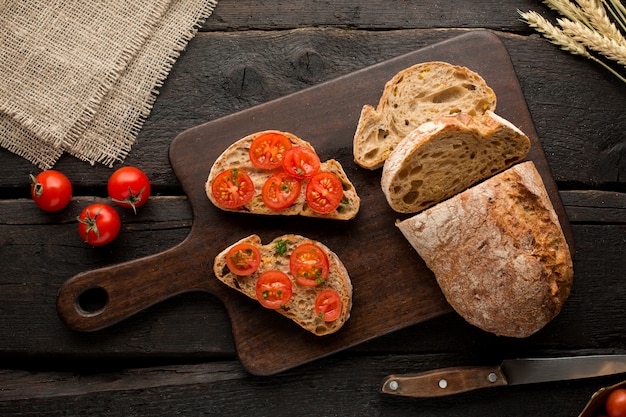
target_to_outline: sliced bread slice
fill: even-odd
[[[292,298],[285,307],[274,310],[292,320],[303,328],[316,335],[321,336],[336,332],[343,326],[350,316],[352,304],[352,284],[347,270],[337,254],[321,243],[296,234],[288,234],[276,238],[270,243],[262,245],[259,235],[252,235],[240,240],[219,253],[214,260],[214,274],[221,282],[251,298],[256,300],[256,282],[259,276],[268,270],[278,270],[286,273],[292,283]],[[329,268],[328,276],[324,283],[318,286],[305,286],[297,283],[295,278],[290,272],[290,255],[297,246],[307,243],[313,243],[323,250],[328,258]],[[240,243],[248,243],[258,248],[261,256],[261,261],[258,270],[249,276],[239,276],[228,269],[226,257],[229,249]],[[340,315],[335,320],[328,322],[321,319],[316,313],[314,308],[316,297],[325,289],[331,289],[337,292],[341,298],[342,308]]]
[[[434,274],[449,304],[471,324],[496,335],[521,338],[529,336],[543,327],[558,314],[569,295],[574,273],[571,254],[558,219],[541,178],[532,162],[523,162],[441,203],[397,224],[400,230]]]
[[[522,160],[527,154],[530,148],[530,140],[524,133],[508,121],[488,110],[484,115],[474,118],[463,113],[452,116],[446,116],[421,125],[407,136],[390,155],[383,167],[381,185],[388,202],[393,209],[401,213],[416,213],[462,191],[470,186],[503,170]]]
[[[381,167],[394,148],[403,140],[406,135],[425,122],[444,116],[461,112],[474,116],[479,116],[488,110],[495,111],[497,97],[482,77],[468,68],[437,61],[417,64],[398,73],[386,84],[376,110],[370,104],[363,107],[353,140],[354,161],[363,168],[374,169]]]

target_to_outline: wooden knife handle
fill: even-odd
[[[499,366],[481,366],[475,367],[470,366],[466,367],[455,367],[439,369],[416,374],[391,375],[385,378],[382,385],[382,393],[413,397],[438,397],[470,391],[483,388],[508,385],[506,379]]]

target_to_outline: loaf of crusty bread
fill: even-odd
[[[441,203],[397,224],[403,234],[432,271],[449,304],[470,323],[484,330],[498,335],[521,338],[526,337],[540,330],[558,314],[569,295],[573,277],[572,258],[558,219],[541,178],[532,162],[523,162]]]
[[[256,300],[256,281],[263,272],[270,270],[279,270],[286,273],[292,282],[292,297],[286,307],[274,310],[292,320],[303,328],[318,336],[330,334],[339,330],[349,318],[352,305],[352,285],[348,272],[339,257],[324,244],[295,234],[288,234],[276,238],[270,243],[263,245],[259,236],[254,235],[244,238],[225,249],[217,255],[214,261],[214,274],[221,282],[251,298]],[[290,273],[290,255],[297,246],[306,243],[313,243],[322,248],[327,256],[329,265],[329,272],[328,277],[322,285],[313,287],[300,285]],[[261,262],[258,270],[249,276],[240,276],[233,273],[228,269],[226,258],[229,249],[239,243],[250,243],[259,249],[261,256]],[[315,300],[318,294],[325,289],[333,289],[339,294],[342,302],[342,311],[338,318],[330,322],[326,322],[316,315],[314,307]],[[284,244],[282,251],[277,251],[277,244]]]
[[[348,220],[353,218],[357,215],[360,208],[360,199],[353,184],[352,184],[340,163],[333,159],[321,162],[320,171],[328,171],[337,175],[342,182],[343,190],[343,200],[338,209],[326,214],[319,213],[313,210],[306,204],[305,191],[308,179],[302,181],[302,191],[294,204],[282,210],[272,210],[263,203],[261,196],[261,190],[265,181],[276,171],[269,171],[255,167],[250,160],[249,155],[250,146],[255,138],[265,133],[275,132],[287,136],[294,146],[302,146],[314,150],[311,144],[291,133],[269,130],[254,133],[243,138],[230,145],[216,160],[212,166],[206,184],[206,194],[213,204],[223,210],[268,215],[295,215],[342,220]],[[228,209],[218,206],[211,191],[212,184],[218,174],[224,170],[233,168],[242,169],[248,173],[254,183],[255,195],[249,203],[234,209]]]
[[[413,66],[399,72],[386,84],[376,110],[370,105],[363,106],[354,137],[353,144],[354,161],[360,166],[370,169],[379,168],[398,144],[403,140],[405,136],[422,124],[436,118],[461,112],[474,116],[482,115],[487,110],[496,111],[496,96],[481,76],[467,68],[443,62],[425,62]]]
[[[393,209],[401,213],[416,213],[445,199],[492,175],[505,169],[524,158],[530,149],[530,142],[528,137],[511,123],[488,110],[483,116],[472,117],[461,112],[453,116],[445,116],[423,124],[408,135],[394,150],[384,164],[381,180],[381,185],[388,202]]]

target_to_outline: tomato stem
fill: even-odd
[[[31,174],[29,174],[32,184],[34,188],[35,194],[38,198],[39,197],[41,196],[43,192],[43,188],[42,184],[38,182],[35,176]]]
[[[97,225],[97,218],[100,213],[101,209],[100,208],[92,218],[90,212],[87,210],[85,214],[86,218],[81,220],[80,216],[76,218],[79,222],[85,224],[87,227],[85,233],[85,242],[89,244],[88,239],[89,232],[95,232],[96,237],[100,237],[99,232]]]
[[[128,187],[129,195],[126,199],[119,200],[121,199],[116,199],[112,198],[112,200],[116,203],[125,203],[129,204],[132,208],[135,215],[137,212],[136,208],[136,204],[137,204],[142,201],[142,200],[141,196],[145,189],[145,187],[143,187],[140,191],[135,194],[133,194],[133,192],[130,186]]]

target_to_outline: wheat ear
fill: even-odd
[[[607,14],[605,7],[600,0],[577,0],[580,6],[582,11],[588,19],[591,25],[586,25],[590,29],[594,29],[605,38],[610,39],[613,43],[617,43],[626,46],[626,40],[620,31],[610,19]]]
[[[609,38],[598,33],[577,22],[573,22],[566,19],[557,19],[566,35],[578,42],[585,45],[589,48],[622,65],[626,66],[626,46],[612,38]]]
[[[527,12],[522,12],[518,10],[518,12],[528,25],[534,28],[542,34],[549,40],[566,51],[574,54],[583,56],[587,58],[593,58],[586,49],[583,44],[572,39],[568,36],[560,29],[555,26],[537,13],[533,11]]]
[[[609,39],[599,34],[585,12],[567,0],[552,0],[544,2],[564,15],[573,17],[570,19],[557,19],[557,21],[564,29],[557,27],[534,11],[526,12],[517,11],[528,25],[534,28],[551,42],[564,50],[573,54],[583,56],[601,65],[626,84],[626,79],[619,73],[605,62],[590,53],[588,48],[605,56],[610,59],[614,60],[622,65],[626,65],[626,50],[619,39],[624,39],[620,32],[618,40]],[[606,28],[606,22],[600,15],[592,16],[591,20],[601,21],[600,27]],[[609,0],[613,3],[620,0]],[[608,20],[607,15],[603,13],[604,17]],[[588,10],[593,10],[590,5]],[[623,7],[620,13],[624,12]]]

